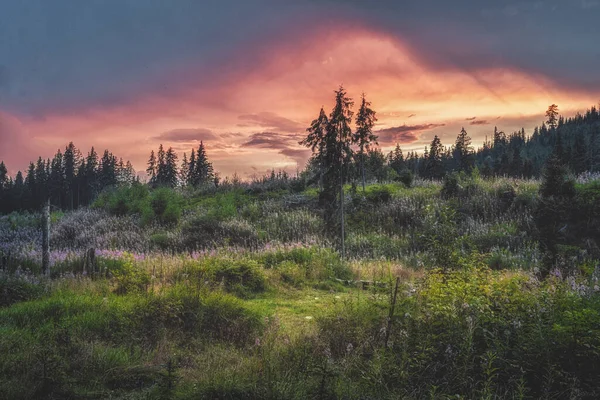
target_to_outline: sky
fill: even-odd
[[[71,141],[86,154],[92,145],[101,153],[106,147],[119,157],[131,160],[136,170],[143,171],[150,152],[161,144],[174,147],[180,157],[203,141],[209,158],[221,175],[258,176],[273,168],[293,172],[304,166],[310,152],[297,144],[322,106],[329,112],[333,105],[333,91],[342,84],[357,103],[364,92],[379,117],[375,127],[381,149],[388,151],[398,142],[404,151],[421,150],[438,134],[446,146],[452,144],[463,125],[477,146],[497,127],[509,133],[523,127],[528,133],[543,121],[546,107],[555,102],[564,116],[584,111],[600,101],[600,0],[477,1],[457,0],[201,0],[0,0],[0,157],[14,174],[40,155],[48,158]]]

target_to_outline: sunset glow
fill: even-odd
[[[21,143],[19,152],[8,152],[3,145],[0,154],[12,168],[24,169],[35,154],[50,155],[71,140],[85,152],[93,145],[99,150],[110,148],[116,155],[131,160],[137,170],[143,171],[149,152],[161,143],[175,148],[180,157],[203,140],[217,170],[224,175],[263,173],[272,168],[285,168],[290,172],[303,167],[309,153],[298,145],[305,129],[323,105],[329,111],[333,90],[342,83],[356,100],[364,91],[378,114],[379,145],[386,151],[399,142],[405,150],[422,150],[436,133],[449,146],[462,126],[466,127],[475,144],[480,144],[496,125],[506,131],[524,128],[529,131],[543,120],[543,112],[549,103],[560,104],[562,114],[583,110],[596,101],[596,94],[562,86],[542,74],[533,74],[506,66],[470,70],[432,65],[420,57],[419,51],[397,37],[378,30],[364,28],[348,30],[340,26],[334,29],[299,35],[293,41],[275,42],[247,49],[229,58],[224,65],[213,67],[188,65],[182,75],[176,67],[164,80],[172,84],[159,90],[145,89],[130,101],[86,108],[54,108],[39,118],[2,111],[3,140]],[[235,66],[244,64],[245,52],[260,54],[260,61],[247,68]]]

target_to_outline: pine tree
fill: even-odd
[[[100,163],[100,167],[99,176],[101,187],[102,188],[115,185],[118,183],[117,172],[117,160],[115,156],[107,150],[105,150]]]
[[[73,209],[75,205],[75,201],[77,181],[76,176],[77,169],[81,161],[81,155],[78,149],[74,145],[72,141],[66,146],[63,158],[63,165],[65,176],[66,195],[69,207],[69,209]]]
[[[195,186],[205,185],[211,183],[214,176],[214,172],[212,164],[208,160],[206,153],[205,147],[201,141],[196,154],[195,166],[194,181]]]
[[[128,160],[125,165],[125,171],[124,175],[127,183],[132,185],[135,181],[136,177],[136,172],[131,162]]]
[[[146,171],[148,178],[148,182],[151,186],[155,186],[156,184],[157,163],[154,151],[152,149],[151,152],[150,157],[147,163],[147,167]]]
[[[556,128],[558,124],[558,106],[555,104],[551,104],[548,108],[545,114],[547,118],[547,122],[548,126],[552,129],[556,129]]]
[[[85,192],[84,200],[87,205],[92,202],[98,193],[100,188],[99,182],[98,165],[98,156],[93,146],[86,159],[85,165],[84,194]]]
[[[512,160],[510,165],[511,175],[514,177],[522,177],[523,175],[523,161],[519,150],[515,150],[513,154]]]
[[[59,150],[53,159],[51,163],[51,168],[49,178],[49,190],[51,202],[58,207],[62,207],[63,194],[65,190],[65,176],[63,166],[63,156],[60,150]]]
[[[471,139],[468,135],[466,131],[463,126],[456,140],[453,155],[453,157],[459,171],[470,172],[474,166],[474,150],[471,144]]]
[[[327,127],[329,122],[326,114],[323,108],[321,108],[318,118],[312,121],[311,126],[305,130],[308,132],[307,138],[298,143],[312,149],[314,159],[317,165],[319,177],[319,187],[322,191],[323,183],[323,178],[326,167],[325,152]]]
[[[156,183],[158,186],[167,185],[166,172],[166,163],[165,152],[162,144],[160,144],[157,155],[156,179]]]
[[[402,150],[397,143],[395,149],[390,153],[389,158],[389,165],[395,172],[399,174],[403,170],[406,168],[405,160],[404,159]]]
[[[189,161],[188,161],[186,153],[184,152],[182,161],[179,173],[179,180],[182,186],[184,186],[187,184],[189,177]]]
[[[442,155],[443,151],[443,147],[441,141],[437,135],[435,135],[431,143],[430,147],[428,151],[424,156],[424,173],[426,177],[434,179],[441,179],[444,175],[444,169]]]
[[[177,186],[178,182],[177,156],[172,147],[169,147],[165,154],[164,175],[164,180],[163,185],[173,188]]]
[[[364,92],[361,99],[361,105],[356,117],[356,130],[351,141],[359,147],[359,154],[361,169],[363,192],[365,192],[365,171],[364,162],[365,151],[370,151],[372,144],[378,144],[377,141],[378,137],[373,133],[372,129],[377,119],[374,111],[370,108],[371,103],[367,101]]]
[[[48,175],[46,169],[46,164],[41,157],[39,157],[36,164],[35,169],[35,193],[34,191],[35,207],[37,208],[41,207],[46,201],[48,197]]]
[[[195,149],[192,149],[188,168],[187,185],[191,186],[195,186],[196,181],[197,183],[196,170],[196,160]]]
[[[7,189],[8,183],[8,171],[4,162],[2,160],[0,163],[0,190],[4,190]]]

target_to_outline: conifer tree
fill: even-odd
[[[328,118],[322,106],[318,118],[312,121],[311,126],[305,130],[308,132],[307,138],[298,143],[312,149],[314,160],[316,161],[319,175],[319,187],[322,191],[324,173],[326,168],[325,151],[325,139],[327,132]]]
[[[165,185],[167,180],[166,179],[166,161],[165,152],[162,144],[160,144],[157,154],[156,178],[156,183],[158,186]]]
[[[364,92],[361,99],[361,105],[356,117],[356,130],[352,138],[353,143],[359,147],[359,156],[361,167],[361,172],[363,192],[365,192],[365,151],[370,151],[372,145],[377,143],[378,136],[373,133],[372,129],[377,119],[374,111],[370,108],[371,103],[367,101]]]
[[[406,168],[405,160],[404,159],[402,150],[397,143],[395,148],[389,155],[389,165],[395,172],[399,174],[403,170]]]
[[[196,160],[195,149],[192,149],[189,162],[187,180],[187,185],[191,186],[195,186],[195,182],[197,182],[196,171]]]
[[[453,155],[454,160],[457,167],[459,171],[470,172],[474,166],[474,150],[471,144],[471,139],[468,135],[466,131],[463,126],[456,140]]]
[[[184,186],[187,184],[189,176],[189,162],[187,158],[187,154],[184,152],[182,161],[179,173],[179,180],[182,186]]]
[[[548,107],[548,108],[545,114],[547,118],[547,122],[548,126],[552,129],[556,129],[556,128],[558,124],[558,112],[559,110],[557,104],[553,104]]]
[[[147,163],[146,173],[147,173],[148,178],[148,182],[150,186],[154,186],[156,185],[157,165],[156,157],[153,149],[151,152],[150,157]]]
[[[435,135],[431,143],[429,150],[425,152],[424,158],[425,162],[425,174],[428,178],[437,179],[441,179],[444,174],[444,169],[442,156],[443,154],[443,147],[441,141],[437,135]]]
[[[214,173],[213,166],[208,160],[206,153],[205,147],[201,141],[196,154],[195,166],[194,181],[194,186],[204,185],[213,182]]]
[[[172,147],[169,147],[165,154],[164,175],[164,180],[163,185],[173,188],[177,186],[178,181],[178,177],[177,156]]]

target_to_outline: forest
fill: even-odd
[[[387,155],[379,148],[374,128],[378,115],[363,93],[356,104],[343,87],[338,88],[329,110],[321,109],[298,143],[313,152],[305,167],[293,175],[281,170],[247,180],[220,176],[210,161],[210,146],[203,143],[181,156],[162,145],[150,154],[143,180],[130,163],[105,150],[101,155],[93,148],[85,154],[71,142],[51,159],[40,158],[12,176],[2,161],[0,167],[0,399],[441,399],[592,399],[600,397],[600,274],[600,110],[596,107],[564,119],[555,103],[546,109],[546,120],[531,132],[504,133],[496,126],[482,146],[476,149],[464,127],[449,146],[435,136],[423,152],[403,152],[400,143]]]

